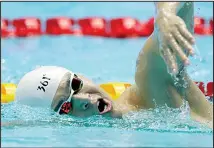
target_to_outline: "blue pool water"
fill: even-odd
[[[24,125],[8,126],[2,126],[2,136],[1,138],[2,146],[14,146],[18,147],[29,146],[58,146],[67,147],[96,146],[100,147],[107,146],[134,146],[179,147],[183,146],[188,147],[211,147],[213,143],[212,137],[213,131],[191,120],[185,106],[180,109],[159,109],[128,113],[121,119],[110,119],[97,116],[85,119],[80,119],[72,117],[61,116],[57,116],[51,112],[48,108],[32,108],[15,103],[1,105],[1,116],[2,122],[17,121],[22,121]],[[12,39],[1,40],[2,57],[1,58],[2,82],[18,83],[23,74],[41,65],[56,65],[65,67],[73,71],[82,73],[98,83],[103,83],[111,81],[123,81],[133,83],[134,81],[135,63],[138,53],[144,45],[146,38],[128,39],[111,39],[91,37],[59,36],[55,37],[44,36],[32,38]],[[147,2],[119,2],[111,3],[96,2],[90,3],[76,2],[52,3],[48,2],[44,3],[30,2],[32,3],[16,2],[4,2],[1,6],[1,13],[2,17],[11,19],[26,16],[33,16],[41,18],[44,22],[48,17],[59,16],[67,16],[75,18],[79,18],[89,16],[101,16],[107,18],[126,16],[130,16],[142,20],[146,20],[154,15],[154,8],[153,3]],[[188,69],[189,74],[194,80],[206,82],[213,81],[212,74],[213,76],[213,36],[196,36],[197,46],[201,54],[201,60],[197,59],[191,59],[192,64]],[[209,19],[213,17],[213,6],[211,2],[197,2],[195,5],[195,15]]]

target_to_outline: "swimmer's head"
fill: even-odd
[[[107,93],[103,91],[100,87],[88,79],[80,75],[75,74],[68,70],[60,67],[49,66],[45,66],[36,69],[28,73],[22,78],[17,87],[16,98],[21,103],[32,106],[47,107],[51,106],[52,109],[60,114],[66,114],[81,117],[88,117],[94,115],[113,115],[113,106],[110,98]]]
[[[111,100],[107,93],[105,92],[97,85],[90,80],[85,77],[81,75],[76,75],[76,79],[74,83],[76,83],[76,85],[81,85],[80,87],[78,86],[80,89],[72,95],[70,103],[68,106],[64,102],[68,99],[70,94],[70,90],[69,86],[71,82],[72,83],[70,80],[70,73],[67,73],[63,78],[59,86],[56,94],[53,100],[52,107],[55,111],[60,113],[61,114],[66,114],[79,117],[88,117],[94,115],[105,115],[116,116],[114,115],[113,114],[113,105]],[[70,108],[67,111],[66,108]],[[62,104],[64,103],[64,107]],[[80,81],[82,82],[77,82]]]
[[[53,98],[59,85],[61,80],[64,76],[65,74],[69,72],[68,70],[60,67],[50,66],[43,66],[31,71],[24,75],[18,84],[16,92],[16,100],[21,103],[27,105],[35,107],[45,107],[50,106]]]

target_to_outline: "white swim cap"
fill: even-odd
[[[73,75],[73,73],[65,68],[53,66],[42,66],[24,75],[24,76],[20,81],[17,87],[16,94],[16,100],[21,103],[27,105],[41,107],[50,107],[55,94],[57,90],[61,80],[66,73],[69,72]]]

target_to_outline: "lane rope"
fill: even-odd
[[[17,18],[12,20],[6,19],[1,19],[1,38],[27,37],[31,36],[35,36],[52,35],[52,36],[63,35],[89,36],[116,38],[144,37],[147,37],[153,33],[154,27],[154,18],[151,18],[146,21],[141,21],[134,18],[128,17],[113,18],[108,20],[104,18],[100,17],[93,17],[81,18],[76,20],[72,18],[66,17],[57,17],[49,18],[44,21],[38,18],[34,17],[25,17],[21,18]],[[194,30],[195,34],[200,35],[213,35],[213,18],[207,20],[201,17],[194,17]]]
[[[110,82],[108,83],[100,84],[100,87],[104,89],[110,96],[113,100],[116,100],[127,88],[131,86],[131,84],[130,83],[122,82]],[[2,83],[1,86],[1,103],[9,103],[14,101],[15,100],[15,96],[16,88],[17,88],[16,84],[10,83]],[[203,82],[195,82],[199,88],[209,100],[213,100],[213,82],[208,82],[205,87],[205,83]]]

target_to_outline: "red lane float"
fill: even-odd
[[[151,35],[154,29],[154,18],[149,19],[147,22],[144,23],[141,23],[141,26],[139,31],[138,32],[139,36],[146,37]]]
[[[80,19],[79,18],[78,23],[81,29],[83,35],[100,36],[107,37],[108,35],[106,28],[107,30],[107,23],[105,19],[103,18],[94,17],[92,18],[86,18]]]
[[[196,84],[204,95],[207,97],[209,97],[210,100],[214,99],[213,98],[213,82],[209,82],[206,84],[206,88],[204,82],[195,82]]]
[[[206,88],[204,82],[195,82],[196,84],[202,92],[204,94],[206,94],[204,95],[211,98],[209,99],[213,99],[213,82],[209,82],[206,84]]]
[[[209,82],[208,84],[207,82],[207,89],[206,87],[207,91],[206,92],[206,96],[213,97],[213,82]]]
[[[205,87],[204,82],[195,82],[196,84],[203,93],[205,94]]]
[[[9,32],[8,31],[9,20],[3,19],[1,19],[1,37],[7,37]]]
[[[115,18],[108,21],[103,18],[97,17],[92,17],[84,18],[80,19],[75,22],[72,18],[64,17],[59,17],[51,18],[47,19],[46,24],[46,30],[42,33],[41,25],[41,21],[37,18],[32,17],[30,18],[22,18],[14,19],[11,23],[6,19],[1,19],[1,38],[10,37],[18,37],[39,36],[44,34],[49,35],[88,35],[92,36],[113,37],[119,38],[134,37],[147,37],[153,33],[154,27],[154,18],[151,18],[147,21],[141,22],[136,19],[128,17],[120,18]],[[194,20],[195,24],[194,29],[195,34],[202,35],[213,35],[213,19],[210,20],[209,23],[204,18],[200,17],[195,17]],[[7,28],[11,24],[12,24],[14,28],[13,30]],[[75,29],[75,25],[79,25],[79,29]]]
[[[213,28],[213,20],[212,18],[209,22],[210,27]]]
[[[111,30],[110,35],[112,37],[120,38],[131,37],[137,37],[139,36],[138,31],[139,30],[141,29],[140,22],[138,20],[128,17],[124,18],[117,18],[110,20],[110,26]]]
[[[201,17],[195,16],[194,19],[194,24],[197,25],[204,25],[205,23],[205,19]]]
[[[214,29],[213,24],[213,20],[212,18],[209,22],[209,26],[211,35],[213,35],[213,27]]]
[[[51,35],[69,35],[74,33],[73,29],[72,31],[72,26],[73,26],[75,21],[73,19],[65,17],[58,17],[54,18],[49,18],[46,22],[46,34]]]
[[[206,20],[200,17],[194,17],[194,33],[201,35],[205,34],[204,33],[205,21]]]
[[[10,37],[14,36],[14,32],[13,31],[8,29],[8,27],[10,23],[10,21],[6,19],[1,19],[1,37],[3,38]]]
[[[202,35],[212,35],[213,33],[213,27],[210,25],[206,25],[205,22],[206,22],[205,19],[204,19],[201,17],[194,17],[194,30],[195,34]]]
[[[41,24],[41,22],[39,18],[36,18],[33,17],[29,18],[22,18],[16,19],[12,21],[12,24],[15,28],[15,36],[20,37],[37,36],[42,35]]]

